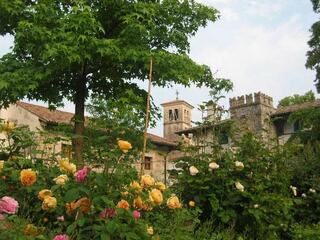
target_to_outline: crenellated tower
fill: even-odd
[[[273,99],[269,96],[260,92],[256,93],[250,94],[232,98],[229,100],[230,106],[230,118],[235,121],[237,126],[242,132],[246,130],[253,132],[265,138],[274,136],[274,130],[273,126],[270,121],[270,115],[276,110],[273,106]]]

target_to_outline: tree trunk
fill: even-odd
[[[83,63],[82,67],[81,72],[78,79],[76,80],[75,85],[75,89],[76,89],[74,101],[75,106],[74,127],[74,134],[73,143],[75,158],[79,167],[83,167],[84,165],[83,148],[84,150],[84,135],[83,137],[84,130],[84,126],[85,118],[84,114],[85,110],[86,88],[86,83],[85,66]]]

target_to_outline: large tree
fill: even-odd
[[[215,79],[207,66],[197,64],[188,57],[190,47],[189,38],[194,35],[200,27],[206,26],[209,21],[216,21],[218,14],[217,10],[192,1],[161,0],[2,0],[0,4],[0,34],[12,34],[14,38],[14,46],[11,52],[0,59],[0,103],[2,107],[24,98],[47,101],[52,108],[63,104],[64,98],[72,101],[75,105],[74,131],[75,135],[74,144],[75,156],[79,164],[83,164],[82,151],[83,147],[84,113],[86,100],[92,94],[109,99],[117,98],[123,96],[128,88],[134,91],[136,95],[145,96],[145,91],[132,81],[133,79],[146,80],[148,75],[148,66],[150,58],[154,59],[153,74],[153,84],[159,86],[166,86],[175,83],[187,86],[193,83],[199,86],[206,86],[211,88],[226,89],[231,88],[231,82],[221,79]]]
[[[307,58],[306,67],[310,69],[315,70],[316,72],[315,84],[318,92],[320,93],[320,21],[316,21],[312,26],[310,30],[312,34],[311,38],[308,42],[309,47],[311,48],[307,53]],[[316,13],[320,14],[320,0],[311,0],[311,1],[313,5],[313,9]]]

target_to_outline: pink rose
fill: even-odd
[[[18,202],[14,199],[10,197],[6,196],[0,199],[0,213],[15,214],[19,206]]]
[[[77,171],[75,175],[77,183],[78,182],[84,182],[90,170],[90,168],[88,167],[84,167],[84,168]]]
[[[133,218],[138,219],[142,216],[141,215],[139,211],[135,210],[134,210],[132,214],[133,216]]]
[[[68,235],[64,234],[59,234],[61,235],[56,235],[53,240],[69,240],[69,239]]]
[[[62,216],[58,216],[57,219],[57,221],[59,221],[63,222],[65,220],[63,214]]]
[[[106,209],[101,212],[100,211],[99,217],[102,218],[113,218],[117,216],[117,213],[115,209],[111,208],[106,208]]]

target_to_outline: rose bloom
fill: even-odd
[[[189,201],[189,206],[191,207],[195,207],[195,202],[193,201]]]
[[[311,189],[310,187],[309,192],[314,193],[316,193],[316,190],[312,188]]]
[[[165,184],[161,182],[156,182],[155,185],[156,188],[163,192],[166,188]]]
[[[235,185],[236,189],[240,191],[240,192],[244,192],[244,187],[240,182],[236,182]]]
[[[4,161],[2,159],[0,162],[0,172],[4,167]]]
[[[75,175],[77,183],[78,182],[84,182],[89,172],[90,171],[88,167],[84,167],[83,169],[77,171]]]
[[[142,216],[141,215],[139,211],[135,210],[134,210],[132,214],[133,218],[138,219]]]
[[[63,174],[61,175],[60,175],[57,177],[53,179],[57,185],[64,185],[69,179],[67,175]]]
[[[122,200],[118,202],[117,207],[118,208],[120,208],[128,210],[130,205],[129,204],[126,200]]]
[[[85,213],[88,213],[90,211],[91,207],[91,202],[88,198],[84,197],[85,198],[81,198],[75,203],[76,207],[76,208],[80,207],[80,210]]]
[[[292,191],[294,196],[297,196],[297,187],[294,186],[290,186],[290,187]]]
[[[135,198],[133,204],[135,208],[141,209],[143,206],[143,202],[140,196],[139,196]]]
[[[153,186],[155,183],[155,182],[154,178],[149,175],[143,175],[141,178],[141,183],[143,187]]]
[[[53,209],[57,207],[57,199],[54,197],[50,197],[52,196],[44,198],[42,205],[42,209],[45,210]]]
[[[212,170],[218,169],[220,167],[219,164],[216,163],[216,162],[212,162],[209,164],[209,168]]]
[[[0,213],[15,214],[19,207],[19,205],[17,201],[13,198],[6,196],[5,196],[0,199]]]
[[[48,197],[52,196],[52,194],[51,190],[47,189],[43,189],[45,190],[41,190],[38,194],[38,198],[43,201],[46,197]]]
[[[147,211],[151,211],[153,208],[151,204],[152,203],[145,202],[147,203],[143,203],[142,208],[142,210]]]
[[[147,232],[149,235],[153,235],[154,234],[154,230],[152,226],[148,226],[150,227],[147,227]]]
[[[125,153],[129,152],[127,151],[131,149],[132,149],[132,145],[127,141],[122,140],[118,140],[118,145],[121,150]]]
[[[244,164],[243,163],[239,161],[235,161],[235,167],[239,170],[245,169],[244,168]]]
[[[69,239],[68,235],[64,234],[59,234],[61,235],[56,235],[53,240],[69,240]]]
[[[178,197],[176,196],[171,196],[167,201],[167,205],[170,209],[174,209],[181,208],[181,204]]]
[[[153,203],[157,205],[160,205],[163,201],[163,196],[160,190],[156,189],[152,189],[152,190],[149,194],[149,198],[151,201]]]
[[[140,193],[142,191],[142,187],[141,186],[138,182],[134,181],[132,183],[131,181],[130,187],[135,190],[136,193]]]
[[[63,222],[65,219],[64,220],[64,215],[59,216],[57,217],[57,221],[59,221]]]
[[[108,208],[104,209],[101,213],[100,211],[99,217],[102,218],[113,218],[117,216],[117,213],[115,209],[111,208]]]
[[[74,201],[70,203],[66,203],[65,205],[67,213],[67,214],[71,215],[73,211],[77,208],[76,202]]]
[[[191,166],[189,169],[190,175],[194,176],[195,175],[199,173],[199,171],[195,166]]]
[[[59,162],[59,167],[62,172],[66,172],[72,174],[74,174],[76,171],[76,165],[72,163],[70,163],[68,158],[62,158]]]
[[[30,169],[25,169],[20,172],[20,180],[22,184],[22,185],[26,186],[30,186],[34,184],[36,181],[36,172]]]

